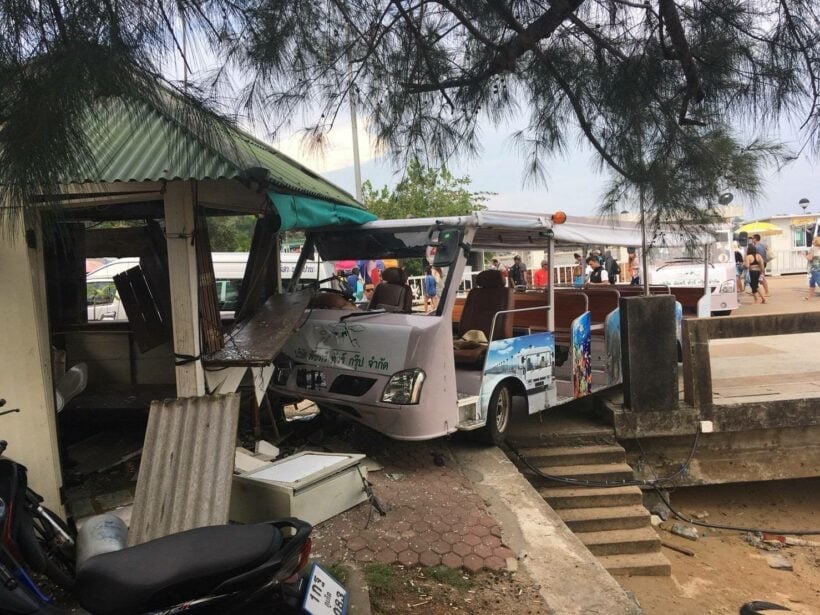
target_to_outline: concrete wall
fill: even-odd
[[[56,419],[51,371],[51,359],[46,308],[42,238],[37,236],[37,249],[28,249],[22,231],[12,243],[6,235],[0,236],[0,330],[0,397],[7,399],[6,408],[20,408],[21,412],[0,417],[0,438],[9,441],[8,455],[28,467],[30,485],[45,498],[46,505],[56,511],[62,513],[59,490],[62,483],[56,434]]]

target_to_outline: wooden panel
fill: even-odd
[[[140,267],[135,267],[113,277],[119,296],[127,315],[139,348],[141,352],[145,352],[160,345],[168,340],[169,329],[158,312],[156,304]]]
[[[167,250],[174,354],[200,357],[200,331],[198,317],[197,268],[193,232],[195,228],[194,206],[195,202],[194,187],[196,182],[174,181],[167,185],[164,202],[166,227],[165,236]],[[201,363],[197,361],[176,365],[177,394],[181,397],[201,396],[205,391],[205,381]]]
[[[270,364],[304,317],[304,311],[313,295],[311,291],[307,290],[302,292],[271,296],[250,320],[239,324],[225,335],[225,349],[203,357],[203,363],[210,366],[264,366]]]
[[[121,228],[90,229],[86,231],[86,258],[105,257],[115,257],[119,258],[132,257],[145,251],[149,246],[149,239],[145,227],[127,227]]]
[[[197,281],[200,322],[202,336],[203,352],[210,353],[223,349],[222,326],[213,265],[207,222],[202,208],[197,206],[196,223],[196,252],[198,276]]]
[[[271,254],[278,249],[277,235],[278,227],[271,216],[259,219],[256,223],[243,279],[240,287],[235,315],[236,321],[243,321],[255,314],[262,300],[269,277],[266,272],[269,265],[277,263],[278,257],[274,259]]]
[[[88,368],[88,388],[92,389],[101,385],[130,384],[130,372],[129,332],[125,331],[117,332],[96,332],[76,331],[65,334],[66,360],[68,366],[81,362],[86,363]]]
[[[87,322],[86,285],[85,261],[86,257],[85,240],[85,229],[83,223],[55,223],[55,233],[45,244],[45,258],[48,312],[52,326],[59,327],[66,324],[81,324]]]

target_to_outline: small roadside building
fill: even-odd
[[[160,390],[182,397],[204,395],[208,389],[202,355],[221,349],[222,330],[215,299],[207,220],[220,216],[250,215],[256,218],[250,258],[243,286],[242,317],[248,317],[281,287],[279,276],[279,239],[281,231],[339,224],[357,224],[375,219],[351,195],[262,142],[204,112],[185,109],[186,103],[160,92],[161,103],[109,101],[87,128],[93,160],[87,171],[62,179],[56,190],[36,197],[46,215],[41,224],[32,224],[0,239],[0,314],[0,397],[22,412],[0,417],[0,436],[9,441],[9,454],[28,467],[30,483],[45,497],[47,506],[61,511],[61,470],[54,385],[65,366],[81,360],[88,361],[88,386],[115,395],[158,395]],[[117,290],[131,293],[130,323],[89,323],[86,314],[86,258],[139,256],[141,268],[118,282]]]
[[[766,271],[771,275],[806,273],[807,269],[806,252],[809,248],[814,237],[820,235],[820,213],[805,212],[800,214],[787,215],[783,214],[760,220],[772,224],[780,229],[781,233],[762,238],[763,243],[767,245],[769,262]]]

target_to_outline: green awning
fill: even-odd
[[[268,197],[274,205],[281,219],[280,231],[295,229],[304,230],[321,227],[345,225],[357,225],[377,220],[377,216],[363,209],[329,201],[293,194],[285,194],[274,192],[268,192]]]

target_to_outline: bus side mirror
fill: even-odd
[[[433,256],[433,266],[438,267],[446,267],[451,265],[457,258],[459,248],[466,247],[462,240],[462,234],[460,230],[456,229],[443,229],[438,234],[438,241],[431,244],[435,249],[435,253]]]

